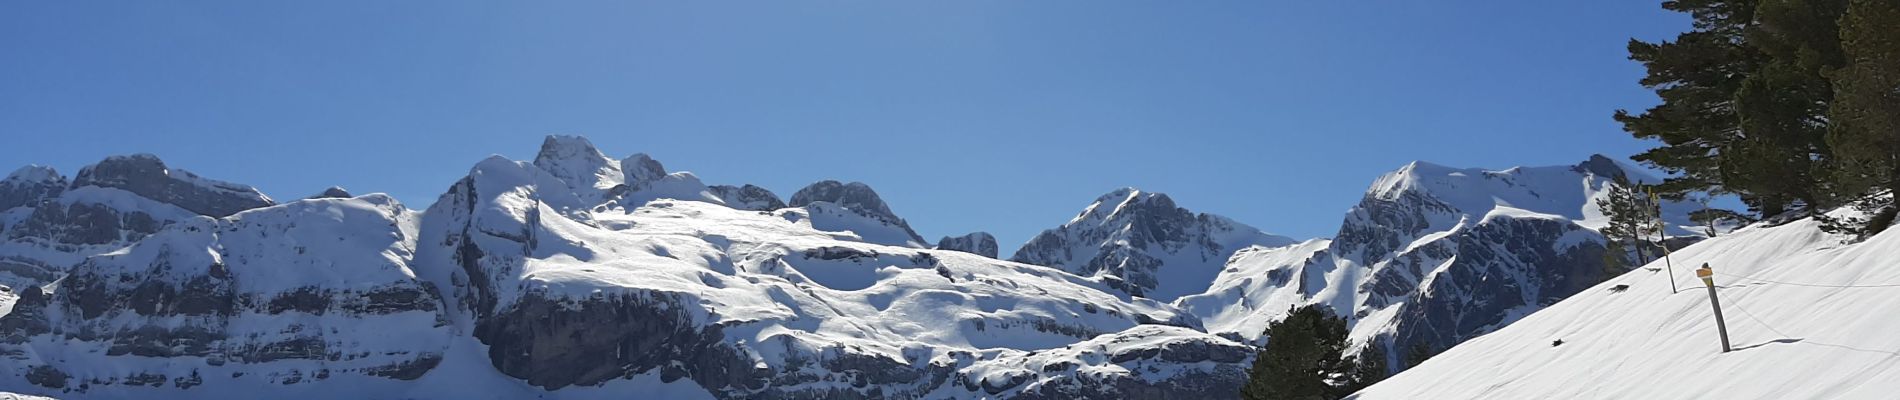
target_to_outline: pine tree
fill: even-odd
[[[1833,153],[1827,140],[1829,104],[1833,101],[1833,83],[1825,76],[1844,62],[1836,22],[1845,11],[1845,0],[1681,0],[1663,2],[1666,9],[1692,14],[1694,30],[1681,34],[1672,42],[1630,42],[1630,58],[1643,63],[1649,72],[1641,83],[1655,90],[1663,103],[1640,114],[1618,111],[1616,117],[1636,138],[1660,140],[1663,145],[1632,157],[1638,161],[1677,174],[1656,187],[1666,198],[1679,199],[1693,192],[1732,193],[1763,215],[1774,215],[1804,207],[1808,210],[1831,204],[1832,193],[1825,185]]]
[[[1663,2],[1664,9],[1691,14],[1695,29],[1679,35],[1675,40],[1654,43],[1631,40],[1628,46],[1630,58],[1643,64],[1649,70],[1641,84],[1654,90],[1661,99],[1661,103],[1638,114],[1619,109],[1614,117],[1636,138],[1659,140],[1663,144],[1631,158],[1676,175],[1659,184],[1659,190],[1672,197],[1700,191],[1727,192],[1724,162],[1743,139],[1734,97],[1748,76],[1765,62],[1764,55],[1748,45],[1745,32],[1754,19],[1757,0],[1676,0]],[[1736,193],[1748,198],[1748,193]]]
[[[1388,356],[1383,347],[1375,343],[1367,345],[1361,353],[1344,361],[1351,367],[1349,374],[1343,379],[1340,392],[1344,394],[1351,394],[1370,386],[1382,380],[1389,375],[1390,370]]]
[[[1850,0],[1838,31],[1845,65],[1830,75],[1837,96],[1829,113],[1831,123],[1827,141],[1836,153],[1836,168],[1830,178],[1837,192],[1873,216],[1849,228],[1867,237],[1894,223],[1896,210],[1892,198],[1879,196],[1881,192],[1900,188],[1900,0]]]
[[[1339,399],[1382,378],[1385,373],[1385,355],[1381,352],[1367,352],[1360,357],[1344,356],[1347,346],[1346,320],[1315,304],[1290,310],[1285,319],[1270,324],[1266,333],[1268,342],[1265,349],[1257,355],[1248,382],[1242,387],[1241,396],[1248,400],[1274,400],[1289,399],[1312,400]]]
[[[1765,215],[1773,216],[1800,205],[1813,207],[1826,205],[1831,196],[1822,188],[1820,176],[1832,153],[1825,140],[1829,122],[1827,113],[1834,96],[1833,85],[1824,75],[1843,64],[1837,22],[1845,11],[1845,0],[1762,0],[1755,13],[1756,22],[1745,31],[1747,44],[1768,56],[1761,67],[1744,80],[1736,95],[1735,105],[1743,139],[1732,150],[1735,156],[1724,159],[1724,184],[1753,198],[1752,204]]]
[[[1424,342],[1415,342],[1412,346],[1408,347],[1402,361],[1404,363],[1403,367],[1407,369],[1417,366],[1428,360],[1438,353],[1433,348]]]
[[[1637,266],[1645,263],[1649,260],[1645,252],[1648,243],[1644,236],[1649,230],[1651,214],[1645,196],[1637,190],[1638,185],[1627,180],[1625,176],[1617,175],[1606,189],[1605,196],[1596,201],[1598,208],[1608,219],[1608,223],[1598,232],[1605,237],[1604,271],[1602,279],[1607,280],[1628,271],[1631,266],[1626,262],[1632,251],[1636,254]]]

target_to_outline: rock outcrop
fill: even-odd
[[[952,237],[946,236],[939,240],[935,248],[943,250],[957,251],[981,255],[985,257],[994,258],[998,257],[999,246],[994,236],[986,232],[977,232],[960,236]]]

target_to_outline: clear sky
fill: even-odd
[[[1624,56],[1627,39],[1662,39],[1688,28],[1688,20],[1647,1],[886,1],[428,2],[110,2],[15,1],[0,3],[0,170],[31,163],[56,166],[66,175],[107,155],[146,152],[208,177],[250,184],[279,199],[294,199],[337,184],[359,193],[387,192],[420,210],[487,154],[530,160],[546,133],[585,134],[614,158],[645,151],[675,170],[691,170],[711,184],[758,184],[784,195],[821,178],[867,182],[927,238],[985,229],[999,237],[1006,255],[1037,232],[1063,223],[1096,197],[1122,185],[1169,193],[1181,206],[1234,218],[1271,232],[1303,238],[1329,236],[1373,179],[1414,159],[1467,167],[1574,164],[1597,152],[1623,158],[1647,146],[1621,132],[1609,115],[1617,108],[1642,109],[1656,98],[1636,83],[1643,70]]]

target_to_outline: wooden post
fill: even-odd
[[[1668,278],[1671,284],[1672,294],[1679,293],[1679,288],[1677,284],[1674,280],[1673,267],[1666,241],[1666,234],[1662,231],[1667,227],[1663,221],[1659,196],[1652,190],[1646,187],[1645,190],[1649,195],[1649,199],[1651,203],[1658,236],[1659,240],[1658,244],[1663,248],[1665,262],[1668,273]],[[1638,246],[1640,252],[1640,242]]]
[[[1732,351],[1717,293],[1716,289],[1713,283],[1713,273],[1711,267],[1705,263],[1702,267],[1696,270],[1697,275],[1702,279],[1708,289],[1709,294],[1715,317],[1717,323],[1723,351],[1724,353]]]

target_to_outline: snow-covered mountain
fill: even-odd
[[[1254,348],[1204,332],[1199,319],[1169,304],[1121,294],[1102,279],[952,250],[930,250],[862,184],[814,185],[793,198],[793,207],[762,211],[749,203],[727,208],[727,197],[686,173],[669,173],[641,154],[615,162],[578,137],[552,137],[532,163],[493,157],[480,162],[424,212],[411,211],[387,196],[326,197],[284,203],[224,201],[254,192],[192,176],[198,187],[151,192],[150,173],[63,191],[55,199],[78,202],[74,193],[111,191],[112,210],[170,207],[131,237],[118,230],[94,253],[59,253],[79,261],[54,271],[51,283],[23,285],[13,310],[0,317],[0,388],[65,397],[128,398],[256,397],[299,398],[371,397],[590,398],[659,396],[670,398],[1226,398],[1243,377]],[[207,212],[229,211],[204,204],[257,205],[228,215],[199,215],[147,195],[183,202],[203,195],[225,200],[186,204]],[[62,230],[34,229],[20,236],[26,244],[50,243]],[[33,215],[42,207],[14,207],[6,215]]]
[[[30,166],[19,169],[0,182],[0,284],[17,289],[51,282],[89,257],[123,248],[170,224],[202,216],[225,217],[244,210],[273,205],[274,201],[251,187],[203,178],[184,170],[169,167],[152,154],[111,157],[82,169],[71,182],[50,167]]]
[[[1231,255],[1237,250],[1251,246],[1277,247],[1294,243],[1292,239],[1271,234],[1217,215],[1193,212],[1177,206],[1168,195],[1122,187],[1099,197],[1079,214],[1060,227],[1042,231],[1013,254],[1011,261],[1054,267],[1082,275],[1099,277],[1125,293],[1165,301],[1205,291]]]
[[[1673,269],[1659,261],[1594,286],[1497,331],[1469,341],[1356,395],[1356,399],[1405,399],[1428,398],[1493,399],[1566,398],[1591,399],[1892,399],[1900,388],[1899,345],[1892,334],[1900,329],[1900,295],[1900,271],[1893,260],[1900,257],[1900,230],[1890,229],[1861,243],[1843,244],[1845,237],[1824,234],[1811,218],[1780,225],[1759,224],[1689,246],[1673,254]],[[1691,269],[1705,263],[1712,267],[1733,350],[1723,354],[1707,290]],[[1683,290],[1672,293],[1671,280]]]
[[[1321,303],[1347,316],[1355,343],[1381,345],[1397,366],[1416,353],[1432,353],[1496,329],[1603,280],[1604,238],[1595,231],[1607,222],[1596,204],[1619,174],[1638,182],[1654,180],[1599,155],[1579,165],[1513,168],[1500,171],[1450,168],[1417,161],[1379,178],[1347,214],[1337,236],[1280,248],[1256,247],[1239,250],[1206,293],[1179,299],[1175,304],[1201,317],[1210,332],[1257,342],[1268,323],[1283,316],[1290,306]],[[1672,202],[1662,206],[1670,235],[1694,235],[1686,215],[1694,205]]]
[[[689,172],[672,172],[644,153],[615,160],[580,136],[551,136],[532,160],[482,159],[423,212],[380,194],[355,195],[338,187],[281,205],[251,187],[199,177],[146,155],[111,157],[68,179],[45,167],[26,167],[0,181],[0,282],[16,290],[0,292],[0,390],[79,398],[334,397],[619,398],[1233,398],[1267,325],[1293,304],[1323,303],[1350,312],[1355,341],[1401,349],[1423,346],[1435,351],[1505,325],[1597,282],[1602,274],[1602,216],[1593,203],[1625,168],[1601,157],[1579,165],[1487,171],[1416,163],[1380,178],[1347,216],[1337,238],[1295,242],[1216,215],[1191,213],[1165,195],[1121,188],[1101,197],[1069,222],[1044,232],[1004,262],[991,235],[982,232],[926,243],[868,184],[820,181],[784,200],[757,185],[708,185]],[[1686,235],[1688,205],[1668,204],[1672,234]]]

